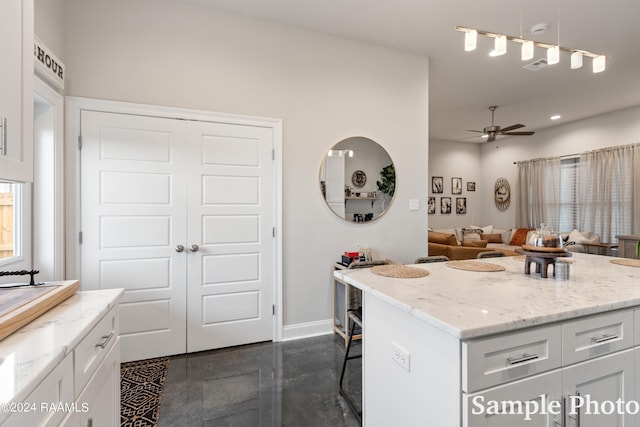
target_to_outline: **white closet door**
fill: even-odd
[[[186,351],[186,251],[176,252],[176,246],[186,244],[186,129],[183,121],[110,113],[83,111],[81,115],[81,131],[83,146],[81,153],[81,285],[84,290],[93,289],[124,288],[125,292],[120,308],[120,325],[122,341],[122,360],[126,361],[182,353]]]
[[[273,339],[273,287],[274,240],[273,235],[274,213],[273,137],[271,128],[214,123],[191,122],[189,141],[188,210],[188,277],[187,350],[191,352],[269,340]]]

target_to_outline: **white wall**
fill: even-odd
[[[479,225],[490,224],[502,228],[512,228],[515,224],[515,194],[512,194],[512,203],[504,213],[498,211],[493,202],[493,186],[497,178],[506,177],[510,183],[513,191],[516,182],[517,168],[514,162],[542,157],[563,156],[606,147],[636,143],[640,142],[640,105],[615,112],[540,130],[530,137],[516,137],[500,140],[497,149],[495,142],[481,145],[480,167],[482,187],[479,194],[486,202],[481,204],[482,210],[479,214]]]
[[[480,144],[430,140],[429,147],[429,167],[428,188],[429,196],[436,196],[436,213],[428,216],[429,227],[436,229],[448,228],[456,226],[465,227],[472,224],[481,226],[481,205],[487,202],[479,196],[483,189],[483,185],[480,181],[481,176],[480,169]],[[433,194],[431,190],[431,179],[434,175],[444,177],[444,188],[442,194]],[[455,213],[455,203],[456,197],[467,197],[467,215],[460,215]],[[440,214],[440,197],[452,197],[452,214]],[[462,195],[451,194],[451,177],[460,177],[463,181]],[[476,182],[476,192],[467,191],[467,181]]]
[[[64,37],[68,95],[250,115],[284,119],[284,231],[284,323],[289,326],[319,322],[324,329],[332,317],[332,266],[343,250],[352,250],[358,244],[371,246],[375,258],[391,258],[406,263],[426,252],[426,174],[428,135],[428,58],[275,24],[215,12],[202,6],[170,0],[66,0],[65,7]],[[325,152],[338,141],[351,136],[367,136],[386,148],[396,166],[398,180],[396,198],[391,211],[374,223],[363,225],[349,224],[335,216],[324,203],[318,181],[319,169]],[[408,211],[410,198],[421,199],[421,211]]]
[[[65,54],[64,50],[63,29],[63,2],[66,0],[34,0],[34,34],[64,63]]]

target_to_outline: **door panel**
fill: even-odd
[[[272,161],[273,139],[271,129],[259,127],[200,122],[193,125],[190,133],[189,206],[189,246],[196,243],[200,249],[188,259],[188,352],[268,340],[273,338],[273,198],[273,165]]]
[[[82,150],[81,155],[81,211],[83,238],[81,249],[81,282],[84,289],[125,288],[125,294],[120,306],[123,361],[205,350],[273,339],[273,244],[274,204],[273,137],[271,128],[159,118],[112,113],[83,111],[81,117]],[[177,252],[178,244],[185,249]]]
[[[81,248],[81,283],[84,289],[126,288],[121,304],[123,361],[135,360],[185,352],[186,270],[185,253],[177,253],[174,248],[179,244],[185,244],[186,228],[186,151],[185,147],[186,133],[183,123],[174,120],[110,113],[83,111],[81,117],[81,130],[83,145],[81,152],[81,217],[83,237]]]

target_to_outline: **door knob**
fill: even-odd
[[[197,252],[199,250],[199,246],[195,244],[192,244],[190,248],[191,252]]]
[[[178,251],[179,253],[184,251],[184,249],[185,249],[183,245],[177,245],[175,249],[177,253]]]

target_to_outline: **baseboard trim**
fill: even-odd
[[[283,326],[283,332],[282,341],[287,341],[329,334],[333,333],[333,319],[328,319],[326,320]]]

